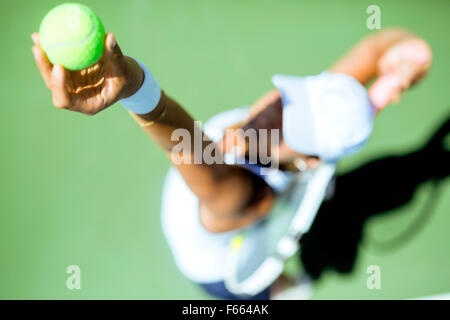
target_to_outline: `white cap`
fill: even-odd
[[[271,80],[281,94],[283,106],[283,137],[287,145],[295,151],[304,154],[317,156],[328,162],[334,162],[361,149],[364,144],[368,139],[372,131],[376,108],[370,100],[367,91],[358,81],[351,77],[343,74],[333,74],[325,71],[316,76],[301,77],[281,75],[274,75]]]

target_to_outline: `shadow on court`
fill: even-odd
[[[322,205],[311,229],[301,240],[301,260],[306,272],[317,280],[325,270],[335,270],[342,273],[348,273],[352,271],[356,260],[359,245],[363,238],[365,223],[371,217],[387,213],[389,211],[407,204],[412,199],[416,189],[423,183],[432,182],[435,187],[422,213],[406,231],[387,243],[379,247],[384,250],[391,250],[400,246],[417,234],[420,229],[433,212],[433,206],[439,195],[438,185],[450,174],[450,151],[446,150],[445,141],[450,129],[450,114],[422,147],[402,155],[391,155],[378,158],[368,162],[350,172],[339,175],[336,179],[336,190],[333,198]]]

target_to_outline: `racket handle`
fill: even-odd
[[[386,75],[381,76],[377,79],[369,90],[369,95],[371,99],[378,109],[380,110],[386,107],[389,102],[393,99],[397,89],[400,85],[396,75],[394,73],[384,74]]]

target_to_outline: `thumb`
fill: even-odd
[[[105,58],[108,64],[112,67],[113,72],[121,72],[123,69],[123,54],[120,48],[117,43],[117,42],[113,33],[108,33],[105,38]]]

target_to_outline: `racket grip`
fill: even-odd
[[[372,101],[376,106],[380,110],[386,107],[389,102],[393,99],[396,91],[400,85],[396,75],[394,73],[384,74],[386,75],[381,76],[377,79],[369,90],[369,95]]]

